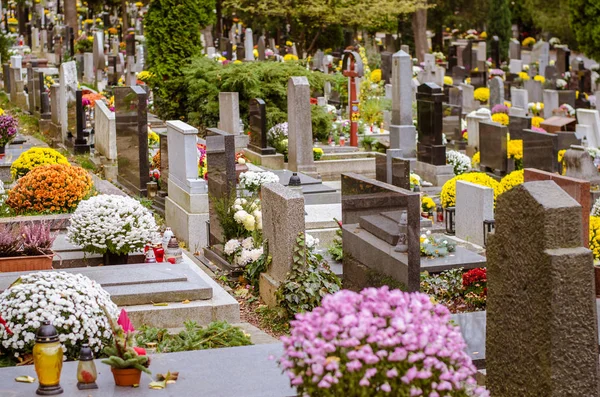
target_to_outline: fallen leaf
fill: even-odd
[[[139,386],[139,384],[133,384],[132,387],[134,388],[138,388]]]
[[[158,373],[156,376],[157,381],[162,381],[166,380],[170,382],[172,381],[176,381],[178,378],[178,372],[167,372],[169,373],[165,374]]]
[[[186,299],[187,300],[182,301],[182,304],[186,304],[190,303],[190,300]]]
[[[159,381],[154,381],[149,384],[149,388],[154,389],[162,389],[166,388],[166,381],[158,382]]]
[[[20,376],[15,378],[15,381],[25,383],[33,383],[36,379],[30,376]]]
[[[160,303],[156,303],[152,302],[153,304],[153,306],[168,306],[168,303],[164,302]]]

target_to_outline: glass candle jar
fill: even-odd
[[[83,344],[81,349],[80,354],[77,370],[77,379],[78,381],[77,386],[79,390],[97,389],[98,387],[96,383],[97,376],[97,372],[92,351],[88,344]]]
[[[33,357],[35,370],[39,381],[39,386],[36,392],[39,395],[55,395],[63,393],[63,389],[60,385],[60,379],[63,361],[63,351],[58,338],[58,334],[54,326],[51,325],[50,321],[44,321],[42,326],[36,331],[36,342],[33,349]]]

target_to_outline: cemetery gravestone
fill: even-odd
[[[381,62],[382,80],[386,83],[384,84],[388,84],[391,82],[392,78],[392,58],[393,54],[390,52],[381,52]]]
[[[94,119],[95,125],[95,147],[98,152],[109,160],[117,160],[116,123],[115,112],[110,111],[103,101],[97,101],[95,105],[95,115]]]
[[[499,77],[495,77],[490,80],[489,86],[490,84],[490,95],[489,99],[490,103],[490,109],[497,105],[504,105],[504,84],[503,80]]]
[[[392,106],[390,132],[390,149],[396,149],[401,150],[401,156],[405,158],[413,158],[415,155],[415,128],[412,121],[412,61],[409,55],[405,52],[399,51],[392,56]]]
[[[510,92],[511,90],[512,107],[518,108],[521,109],[528,109],[528,91],[524,89],[519,89],[512,87],[511,88]]]
[[[585,180],[577,179],[551,173],[536,169],[526,168],[524,171],[524,182],[540,181],[547,180],[552,180],[568,194],[580,204],[582,208],[582,240],[585,247],[589,247],[589,216],[591,209],[590,182]]]
[[[288,99],[288,148],[289,146],[288,165],[290,171],[303,173],[312,176],[317,176],[317,170],[314,164],[311,116],[310,99],[310,87],[307,78],[303,77],[291,77],[288,83],[287,95]]]
[[[483,121],[479,123],[480,160],[480,167],[498,171],[502,174],[507,172],[508,168],[507,151],[507,127],[495,122],[487,121]]]
[[[586,125],[590,126],[592,130],[590,134],[586,136],[587,142],[589,147],[600,147],[600,115],[598,110],[581,109],[577,109],[577,119],[579,124]]]
[[[117,180],[133,193],[144,197],[147,192],[147,184],[149,180],[148,144],[147,101],[147,93],[142,87],[138,86],[114,88],[115,102],[115,117],[117,137],[117,147],[119,175]]]
[[[492,37],[491,46],[491,53],[493,66],[496,68],[500,68],[501,63],[500,50],[500,45],[498,36],[494,36]]]
[[[276,153],[274,148],[268,146],[267,139],[266,116],[266,104],[262,99],[257,98],[250,100],[249,111],[249,118],[250,140],[249,149],[261,155],[273,155]]]
[[[548,118],[552,116],[552,112],[560,106],[559,101],[559,91],[553,90],[543,90],[544,115],[544,118]]]
[[[75,101],[75,94],[78,84],[76,64],[74,60],[67,62],[63,62],[60,66],[59,88],[60,123],[62,130],[62,138],[63,142],[67,141],[69,137],[69,132],[68,103]]]
[[[417,158],[419,161],[434,165],[446,165],[446,148],[443,143],[442,130],[442,111],[443,93],[440,87],[431,83],[426,83],[419,86],[417,95],[418,123],[418,133]]]
[[[227,132],[214,128],[210,128],[206,137],[206,147],[207,163],[210,164],[210,171],[208,175],[209,210],[210,216],[210,230],[209,245],[212,246],[225,243],[223,235],[223,230],[216,213],[215,208],[215,200],[229,200],[234,194],[236,185],[235,156],[235,136]],[[170,172],[172,173],[174,168],[170,166]]]
[[[522,70],[523,65],[521,60],[519,59],[511,59],[509,63],[509,72],[512,74],[517,74],[523,71]]]
[[[553,395],[594,396],[598,395],[598,329],[595,297],[592,253],[584,247],[581,238],[581,206],[551,180],[525,183],[499,196],[496,209],[496,228],[488,244],[487,278],[488,282],[486,348],[487,388],[493,396],[500,397]]]
[[[484,221],[494,219],[494,190],[489,187],[479,185],[464,181],[456,181],[456,188],[455,232],[456,237],[470,242],[484,247]]]
[[[473,57],[472,42],[470,39],[468,43],[463,49],[462,54],[462,66],[466,69],[464,70],[468,73],[474,68],[473,65]]]
[[[529,101],[537,103],[543,101],[543,93],[542,86],[540,81],[532,80],[531,79],[524,82],[524,86],[528,93]]]
[[[252,33],[252,29],[250,28],[246,28],[245,35],[245,60],[248,61],[254,61],[255,59],[253,51],[254,51],[254,46]]]
[[[563,74],[569,70],[570,64],[570,50],[565,47],[558,47],[556,50],[556,58],[557,56],[556,65],[558,73]]]
[[[525,129],[522,134],[523,146],[523,166],[526,168],[534,168],[550,172],[558,172],[558,162],[557,158],[558,152],[558,136],[555,134],[534,131]]]
[[[277,302],[275,292],[286,278],[293,265],[293,254],[298,234],[305,231],[305,214],[304,197],[300,191],[288,188],[278,183],[271,183],[262,186],[261,190],[263,214],[263,239],[269,243],[269,252],[272,258],[271,264],[266,272],[261,273],[259,281],[261,298],[270,307],[276,306]]]
[[[511,60],[515,59],[520,61],[521,57],[521,45],[519,41],[515,39],[511,39],[509,43],[509,56]]]
[[[509,115],[509,123],[508,127],[511,139],[516,140],[522,139],[524,129],[530,129],[532,124],[532,118],[527,116],[521,117],[522,116]]]

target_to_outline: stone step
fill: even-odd
[[[368,215],[361,217],[359,223],[360,227],[380,239],[391,245],[396,245],[399,237],[399,223],[382,215]]]
[[[162,284],[153,283],[149,284],[135,284],[103,287],[111,296],[111,300],[119,306],[129,306],[171,302],[182,302],[186,300],[193,301],[210,299],[213,291],[209,288],[203,288],[194,283],[185,281],[179,282],[169,282]]]

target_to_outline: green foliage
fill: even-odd
[[[488,15],[488,28],[487,32],[489,40],[494,36],[498,36],[499,40],[500,54],[500,59],[508,59],[508,53],[509,41],[512,37],[511,20],[511,13],[508,0],[491,0]],[[499,67],[499,64],[494,67]]]
[[[463,292],[462,276],[463,272],[462,267],[457,269],[448,270],[438,274],[432,275],[427,272],[421,273],[421,277],[420,288],[421,292],[434,296],[438,300],[442,302],[450,301],[460,297]]]
[[[372,151],[373,148],[373,144],[378,140],[372,135],[364,135],[363,137],[362,135],[361,146],[367,151]]]
[[[261,328],[266,328],[277,334],[284,334],[289,333],[290,325],[288,319],[288,313],[283,309],[279,307],[270,308],[266,305],[261,305],[254,311],[260,316],[259,319]]]
[[[75,52],[83,54],[84,53],[93,51],[93,40],[90,40],[86,37],[82,37],[82,38],[76,41],[74,45],[75,47]]]
[[[156,343],[156,352],[160,353],[177,352],[218,348],[251,345],[250,337],[241,329],[223,321],[216,321],[203,328],[194,321],[184,321],[184,330],[176,334],[169,334],[167,329],[163,328],[151,327],[143,325],[135,336],[136,342],[139,346],[146,346],[150,343]]]
[[[289,317],[291,317],[298,313],[309,311],[320,305],[322,298],[327,295],[339,291],[341,285],[341,281],[330,269],[326,261],[323,260],[322,256],[313,252],[306,245],[304,232],[300,232],[296,240],[296,244],[294,249],[292,270],[289,272],[285,281],[276,292],[278,304],[281,308],[285,309]]]
[[[324,108],[320,106],[316,105],[311,105],[311,115],[312,121],[313,137],[321,142],[326,142],[330,133],[332,124],[332,116],[326,112]]]
[[[9,61],[8,60],[10,59],[9,50],[14,44],[15,39],[2,32],[0,32],[0,59]]]
[[[103,353],[109,357],[101,362],[114,368],[123,369],[134,368],[147,373],[152,373],[148,370],[149,360],[148,355],[138,355],[133,348],[133,333],[125,333],[122,327],[116,324],[114,319],[108,313],[105,307],[102,308],[110,324],[113,336],[111,344],[104,347]]]
[[[594,59],[600,59],[600,24],[597,23],[600,19],[600,7],[597,1],[593,0],[569,0],[570,19],[572,31],[576,38],[581,50],[588,57]]]
[[[248,283],[254,287],[254,291],[259,292],[259,280],[260,274],[267,271],[268,266],[271,262],[272,258],[268,253],[268,242],[264,240],[263,245],[263,253],[258,260],[254,261],[247,265],[244,269],[244,277],[248,282]]]
[[[274,62],[247,62],[239,64],[230,64],[223,66],[216,62],[205,57],[193,58],[191,65],[184,70],[187,95],[183,100],[183,104],[186,108],[189,122],[202,130],[216,125],[219,119],[219,112],[218,99],[219,92],[239,92],[240,116],[242,120],[248,120],[248,105],[250,100],[254,98],[261,98],[266,102],[267,128],[287,120],[287,92],[288,80],[293,76],[306,76],[313,91],[322,92],[324,83],[328,77],[322,73],[313,72],[295,62],[278,63]],[[313,117],[313,131],[322,131],[323,114]]]
[[[338,262],[343,260],[343,244],[342,239],[343,233],[341,229],[336,230],[336,236],[333,241],[331,245],[328,247],[328,251],[334,260],[338,261]]]
[[[545,32],[551,32],[553,36],[559,37],[564,44],[574,44],[574,31],[578,24],[584,24],[588,21],[585,19],[572,19],[572,24],[567,23],[566,18],[570,10],[569,3],[574,2],[571,0],[555,0],[551,1],[543,0],[525,0],[525,5],[533,21],[535,27]],[[583,18],[594,18],[590,13],[595,6],[597,7],[597,3],[592,0],[583,2],[587,5]]]
[[[156,76],[149,82],[155,93],[155,108],[160,116],[164,119],[178,119],[183,113],[184,108],[178,105],[183,98],[186,90],[185,82],[181,78],[184,66],[188,64],[192,57],[200,54],[202,49],[200,37],[201,29],[211,24],[214,19],[215,0],[209,0],[199,1],[195,0],[152,0],[147,14],[144,19],[145,27],[145,34],[148,52],[148,70]]]

